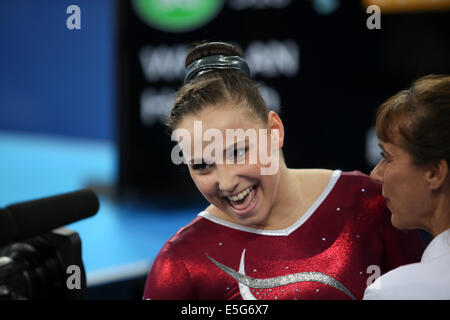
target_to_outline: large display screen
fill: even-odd
[[[241,48],[268,106],[279,114],[285,126],[285,142],[283,150],[289,168],[324,168],[362,171],[368,174],[377,160],[378,153],[373,124],[376,106],[420,76],[431,73],[450,73],[450,15],[448,11],[389,12],[385,14],[382,10],[368,10],[369,2],[328,0],[304,1],[278,0],[134,0],[120,2],[120,106],[118,114],[120,161],[119,186],[122,194],[145,199],[167,199],[169,204],[178,199],[182,202],[201,198],[189,175],[186,165],[173,165],[170,155],[174,144],[170,139],[164,124],[184,75],[184,59],[192,44],[201,41],[223,41],[232,43]]]

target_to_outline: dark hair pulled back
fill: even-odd
[[[172,130],[176,128],[185,115],[197,114],[207,107],[214,107],[221,103],[229,103],[248,108],[250,114],[266,123],[269,110],[256,85],[252,80],[237,70],[233,69],[214,69],[206,73],[194,77],[180,88],[177,93],[174,105],[168,118],[166,125]],[[202,58],[219,55],[224,56],[237,56],[243,58],[242,52],[237,48],[231,44],[220,42],[208,42],[197,45],[191,49],[187,55],[185,63],[185,68]]]

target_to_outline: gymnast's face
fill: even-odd
[[[278,135],[274,138],[273,132],[280,132],[276,128],[282,124],[275,112],[269,112],[267,124],[253,117],[245,107],[228,104],[221,104],[204,108],[200,113],[185,116],[176,129],[183,129],[190,133],[191,139],[189,156],[186,156],[186,149],[189,145],[180,142],[192,178],[200,192],[213,206],[213,213],[226,220],[246,226],[255,227],[263,225],[270,212],[277,194],[280,176],[278,167],[269,174],[260,174],[266,169],[273,166],[274,159],[279,160],[278,152],[282,145],[283,138]],[[250,135],[241,135],[234,139],[228,139],[227,133],[240,131],[248,133],[252,132],[256,133],[256,139]],[[202,147],[196,150],[194,141],[201,133],[202,139],[200,143]],[[206,151],[215,145],[215,152],[209,152],[212,156],[208,156]],[[267,134],[258,135],[260,129],[268,129]],[[208,132],[216,134],[214,139],[207,138]],[[266,145],[260,148],[262,142]],[[263,148],[266,153],[260,153]],[[262,155],[268,155],[263,160]],[[271,164],[266,160],[272,159]]]
[[[386,204],[392,214],[391,219],[393,226],[399,229],[408,229],[423,228],[426,224],[427,218],[430,214],[430,210],[433,206],[426,178],[426,169],[414,164],[412,158],[407,151],[397,144],[380,141],[380,145],[383,157],[371,173],[371,177],[376,181],[382,183],[382,195],[386,200]]]

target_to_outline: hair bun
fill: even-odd
[[[188,55],[186,62],[190,62],[185,68],[185,75],[183,83],[187,83],[196,77],[213,71],[224,70],[235,70],[241,73],[246,77],[250,77],[250,70],[248,64],[242,57],[241,51],[229,44],[221,42],[213,42],[211,43],[204,43],[194,48]]]
[[[206,42],[197,45],[188,52],[185,63],[185,67],[187,67],[193,63],[198,60],[205,57],[218,55],[229,56],[238,56],[243,58],[242,52],[236,47],[230,44],[222,42]]]

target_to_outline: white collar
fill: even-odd
[[[421,262],[426,262],[439,257],[443,255],[450,254],[450,228],[437,235],[430,243],[429,243],[424,252],[421,259]]]

